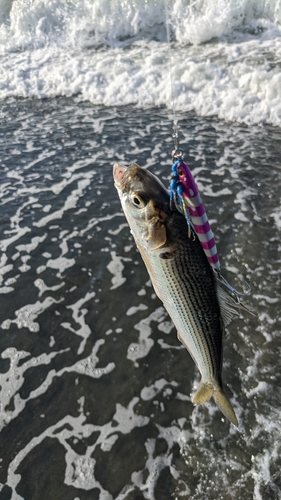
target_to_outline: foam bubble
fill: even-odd
[[[141,320],[135,327],[139,332],[139,338],[137,343],[133,343],[129,346],[127,354],[127,358],[136,363],[136,360],[145,357],[150,351],[154,344],[154,340],[150,338],[150,334],[152,333],[152,329],[150,325],[151,321],[155,321],[159,322],[163,318],[163,314],[165,315],[164,309],[161,307],[158,308],[146,318]]]
[[[0,76],[0,97],[17,96],[44,98],[56,96],[71,96],[79,94],[80,99],[110,106],[136,104],[142,107],[160,105],[184,111],[194,110],[201,116],[216,115],[223,119],[240,121],[250,124],[264,121],[277,125],[281,125],[281,79],[278,61],[281,53],[280,24],[280,11],[276,0],[265,2],[253,0],[227,0],[192,2],[181,0],[172,3],[168,1],[169,19],[173,33],[170,63],[165,36],[165,9],[162,3],[139,0],[133,3],[128,0],[115,2],[99,0],[93,4],[87,0],[71,1],[62,4],[54,0],[50,2],[35,1],[27,4],[22,0],[12,1],[12,9],[7,8],[0,31],[2,46],[4,70]],[[172,71],[174,91],[172,93],[170,67]]]

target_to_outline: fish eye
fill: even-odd
[[[146,204],[145,202],[139,194],[135,193],[134,192],[131,196],[131,201],[134,206],[138,208],[144,208]]]

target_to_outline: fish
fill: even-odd
[[[223,346],[225,327],[237,313],[236,306],[226,292],[220,287],[213,270],[200,243],[198,236],[194,231],[190,234],[183,214],[171,206],[169,192],[160,179],[146,169],[134,163],[128,167],[116,162],[113,167],[114,184],[117,190],[122,208],[134,239],[148,272],[156,294],[162,302],[176,328],[178,339],[187,349],[194,361],[201,375],[201,381],[198,389],[193,398],[194,405],[207,403],[212,397],[223,415],[234,425],[238,427],[238,421],[233,408],[226,394],[222,380]]]

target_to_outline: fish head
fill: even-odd
[[[153,251],[164,247],[166,243],[167,238],[165,222],[169,214],[169,193],[165,187],[152,173],[136,164],[126,167],[120,164],[114,164],[113,171],[114,182],[118,193],[124,213],[126,217],[133,236],[138,246],[145,249]]]

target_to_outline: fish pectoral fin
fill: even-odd
[[[157,222],[150,225],[149,228],[148,232],[146,236],[146,242],[150,250],[154,251],[164,246],[166,242],[167,238],[166,228],[164,224],[163,224],[159,221],[157,221]]]
[[[211,385],[201,381],[201,384],[193,399],[193,403],[196,405],[206,403],[213,396],[215,402],[220,410],[226,418],[236,426],[238,426],[238,421],[234,411],[231,404],[221,388],[215,388]]]

